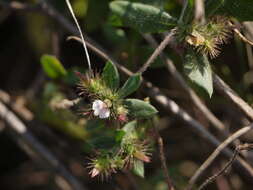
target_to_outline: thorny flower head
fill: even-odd
[[[100,118],[101,119],[113,118],[121,122],[126,122],[127,120],[127,116],[128,110],[122,105],[122,101],[119,97],[118,93],[114,90],[111,89],[107,87],[105,83],[102,79],[99,74],[91,75],[84,75],[80,73],[76,73],[80,80],[79,87],[80,91],[79,95],[84,95],[89,98],[92,103],[91,108],[93,115]]]
[[[231,29],[230,21],[227,18],[219,16],[212,19],[208,22],[205,24],[201,24],[197,23],[192,25],[190,30],[188,32],[190,33],[186,36],[185,40],[188,44],[196,48],[197,51],[208,55],[212,58],[214,58],[218,56],[220,52],[220,45],[226,43],[228,38],[230,37]]]
[[[97,176],[100,176],[102,180],[108,178],[112,173],[116,173],[117,168],[118,169],[121,169],[123,166],[122,162],[123,162],[121,158],[116,156],[114,158],[107,156],[97,156],[99,157],[90,160],[90,163],[89,163],[87,168],[90,169],[89,175],[93,178]]]
[[[123,148],[121,154],[124,155],[125,155],[125,166],[127,167],[131,167],[135,159],[137,159],[147,163],[149,163],[151,160],[150,155],[151,157],[150,148],[147,143],[143,142],[138,141],[140,140],[134,139],[133,140],[129,140],[128,142],[123,143]]]

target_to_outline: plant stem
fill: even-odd
[[[163,172],[165,176],[168,187],[168,190],[175,190],[175,189],[170,176],[168,170],[168,168],[166,162],[166,157],[164,153],[164,146],[162,137],[161,137],[154,121],[152,121],[152,124],[154,129],[157,142],[159,150],[159,155],[161,163],[161,165]]]

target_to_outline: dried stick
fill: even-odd
[[[170,176],[168,170],[168,168],[166,162],[166,157],[164,153],[164,147],[163,140],[160,134],[154,121],[152,121],[152,123],[154,130],[157,141],[158,146],[159,150],[159,155],[160,159],[163,172],[165,176],[168,188],[168,190],[175,190],[175,189]]]
[[[195,21],[196,21],[202,24],[205,23],[205,11],[204,4],[204,0],[196,0],[195,3]]]
[[[200,123],[195,120],[187,113],[179,107],[176,103],[165,96],[159,89],[160,88],[154,87],[151,83],[144,82],[146,89],[147,93],[155,100],[164,108],[179,118],[186,123],[198,134],[208,142],[216,147],[221,143],[217,139],[204,128]],[[45,14],[49,16],[59,23],[65,29],[73,34],[78,34],[78,33],[74,26],[65,19],[62,15],[57,12],[49,5],[44,3],[43,9],[42,10]],[[95,52],[103,58],[108,57],[110,61],[111,61],[123,72],[128,75],[134,74],[126,68],[116,62],[112,61],[115,60],[108,56],[102,48],[89,38],[88,39],[86,35],[87,45],[88,47],[96,51]],[[237,158],[238,161],[235,162],[244,172],[247,176],[253,180],[253,171],[250,165],[246,162],[240,158]],[[233,153],[230,150],[226,148],[221,152],[230,158]]]
[[[176,28],[173,29],[167,34],[165,38],[156,49],[152,54],[148,60],[144,64],[137,72],[138,73],[142,73],[146,71],[147,69],[155,60],[161,53],[166,47],[171,40],[175,33],[176,32]]]
[[[195,184],[198,179],[208,167],[215,159],[221,152],[223,150],[232,142],[237,139],[241,136],[246,133],[252,129],[253,129],[253,125],[242,128],[229,137],[215,149],[215,150],[201,166],[195,173],[191,178],[188,185],[187,189],[190,190],[194,184]]]
[[[253,109],[241,98],[221,79],[220,78],[219,76],[213,73],[213,80],[215,89],[219,92],[226,98],[229,100],[241,111],[251,120],[253,120]]]
[[[227,171],[230,166],[231,168],[231,166],[236,158],[236,156],[241,152],[239,151],[252,149],[252,144],[246,144],[248,143],[242,145],[238,145],[235,149],[233,156],[231,158],[221,170],[217,173],[210,177],[205,181],[202,183],[198,189],[199,190],[201,190],[209,184],[211,183],[220,176]]]
[[[63,165],[51,152],[32,135],[22,121],[10,110],[0,101],[0,118],[5,121],[8,125],[9,127],[7,128],[11,133],[15,135],[14,139],[24,151],[26,151],[33,159],[35,155],[36,156],[46,161],[48,167],[50,167],[53,171],[57,173],[61,176],[71,185],[73,189],[78,190],[83,190],[88,189],[82,185]]]
[[[253,46],[253,42],[249,40],[236,28],[233,29],[233,30],[242,41],[252,46]]]

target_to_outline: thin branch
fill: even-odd
[[[202,24],[205,23],[205,13],[204,0],[196,0],[195,3],[195,21],[196,21]]]
[[[248,39],[236,28],[233,29],[233,30],[242,41],[252,46],[253,46],[253,42]]]
[[[0,2],[0,7],[1,7],[5,9],[13,10],[18,11],[24,11],[35,12],[40,10],[39,4],[32,5],[23,3],[17,1],[13,1],[8,3],[4,2]]]
[[[51,105],[53,109],[68,109],[74,106],[80,102],[81,100],[81,98],[77,98],[72,100],[64,99],[58,102],[56,102],[52,105]]]
[[[150,57],[144,64],[137,72],[138,73],[142,73],[146,71],[147,69],[156,59],[166,47],[167,46],[170,41],[171,43],[172,38],[174,35],[176,31],[176,28],[173,29],[169,32],[165,38],[156,49]]]
[[[213,75],[213,80],[215,89],[219,92],[226,98],[229,100],[241,111],[252,121],[253,121],[253,110],[251,106],[249,105],[233,91],[218,75],[214,74]]]
[[[159,149],[159,155],[160,159],[163,172],[165,176],[168,187],[168,190],[175,190],[174,186],[172,182],[172,180],[169,174],[168,169],[166,162],[166,157],[164,153],[164,147],[163,140],[160,134],[154,121],[152,121],[153,126]]]
[[[35,155],[36,156],[46,161],[48,167],[52,168],[53,171],[57,173],[61,176],[76,190],[83,190],[87,189],[77,180],[49,150],[37,139],[33,135],[33,134],[29,132],[27,128],[21,120],[10,110],[0,101],[0,118],[6,122],[7,123],[9,127],[5,129],[7,129],[15,135],[14,139],[24,151],[26,151],[33,159]]]
[[[231,158],[220,171],[207,179],[207,180],[202,183],[198,189],[198,190],[202,190],[203,189],[209,184],[215,181],[215,179],[216,179],[228,170],[229,166],[230,168],[231,166],[235,160],[237,156],[240,152],[240,151],[245,150],[253,149],[252,148],[252,144],[246,144],[248,143],[242,145],[238,145],[235,149],[233,156]]]
[[[184,19],[185,12],[189,3],[188,0],[184,0],[184,1],[181,13],[180,12],[180,17],[178,21],[178,23],[182,23],[183,21],[183,17]]]
[[[211,164],[215,159],[221,152],[223,150],[232,142],[237,139],[241,136],[248,132],[252,129],[253,129],[253,125],[242,128],[229,137],[215,149],[215,150],[201,166],[195,173],[191,178],[189,182],[188,188],[186,189],[190,190],[194,184],[195,184],[198,179],[203,173]]]

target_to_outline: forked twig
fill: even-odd
[[[221,152],[223,150],[232,142],[237,139],[241,136],[246,133],[252,129],[253,129],[253,125],[242,128],[229,137],[215,149],[215,150],[208,158],[200,167],[191,178],[188,185],[187,189],[190,190],[194,184],[195,184],[197,180],[210,165]]]
[[[230,166],[231,168],[231,166],[235,160],[237,156],[240,152],[240,151],[244,150],[248,150],[253,148],[253,145],[251,144],[246,144],[248,143],[242,145],[238,145],[235,149],[233,156],[231,158],[225,165],[222,169],[212,176],[207,179],[202,183],[198,189],[198,190],[202,190],[203,189],[209,184],[215,181],[216,177],[217,178],[227,171]]]

